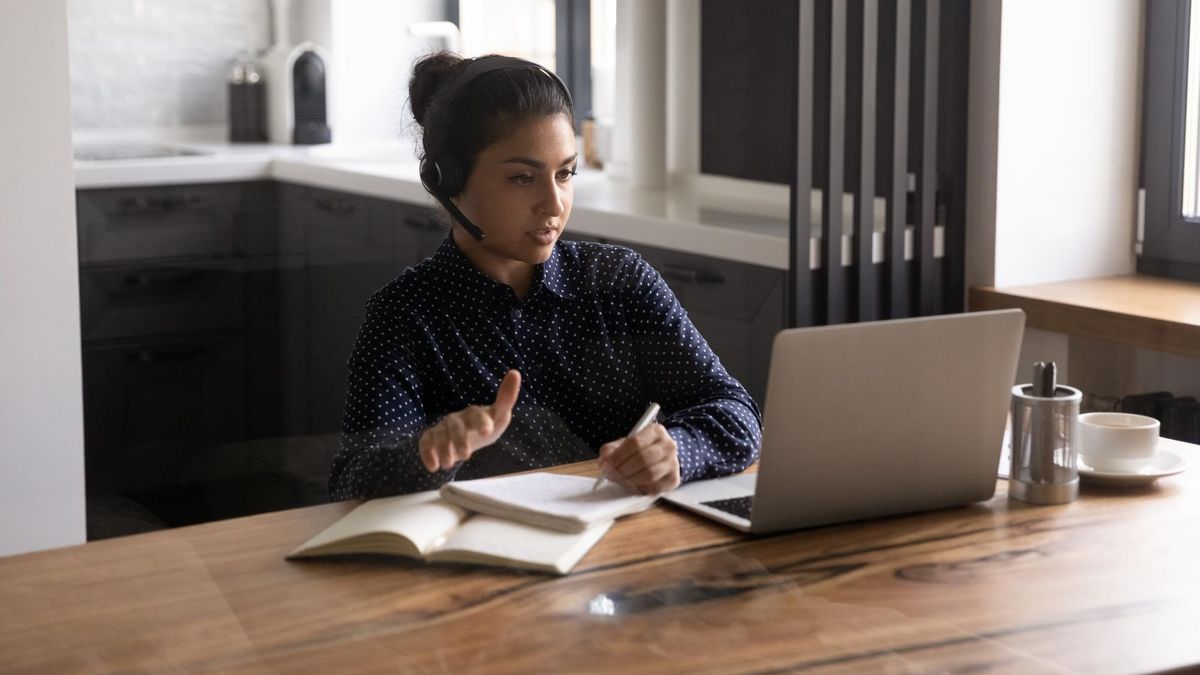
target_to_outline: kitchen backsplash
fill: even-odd
[[[227,116],[225,84],[231,61],[240,50],[254,53],[270,44],[269,0],[68,0],[70,67],[73,128],[82,129],[161,127],[224,124]]]

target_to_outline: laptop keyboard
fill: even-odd
[[[701,502],[702,505],[726,512],[745,519],[750,520],[753,501],[753,495],[742,497]]]

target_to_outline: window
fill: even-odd
[[[536,62],[555,72],[566,83],[574,98],[577,122],[593,114],[593,99],[611,109],[613,64],[615,51],[615,0],[450,0],[447,12],[449,20],[458,24],[460,31],[460,50],[466,56],[499,53]],[[593,76],[600,87],[594,99]]]
[[[461,33],[461,48],[465,56],[476,56],[492,53],[499,53],[535,62],[556,71],[556,0],[506,0],[500,3],[493,0],[459,0],[459,25]]]
[[[1191,0],[1148,0],[1146,7],[1146,27],[1143,83],[1141,185],[1144,190],[1144,211],[1138,269],[1142,273],[1200,281],[1200,11],[1194,13]]]

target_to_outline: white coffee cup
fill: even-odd
[[[1136,472],[1151,463],[1157,450],[1160,428],[1159,420],[1141,415],[1117,412],[1095,412],[1079,415],[1079,455],[1084,464],[1095,470],[1105,472]]]

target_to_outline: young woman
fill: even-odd
[[[351,359],[342,446],[333,463],[329,489],[334,499],[374,497],[434,488],[453,478],[472,478],[599,457],[602,473],[628,490],[651,494],[675,489],[681,482],[739,472],[755,460],[761,437],[760,411],[742,386],[727,373],[660,276],[632,250],[616,246],[560,240],[571,213],[577,158],[570,93],[557,77],[533,63],[499,55],[466,59],[444,51],[417,62],[409,88],[412,110],[423,131],[422,182],[451,215],[450,233],[436,253],[372,296]],[[661,417],[636,434],[626,435],[652,400],[661,404]]]

